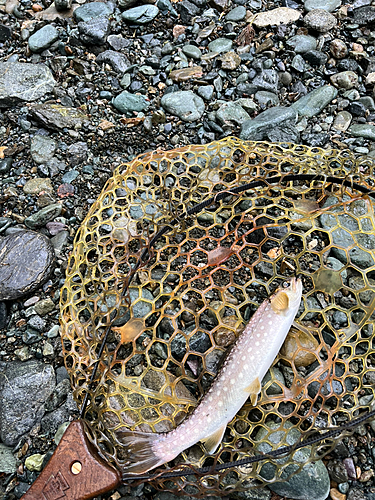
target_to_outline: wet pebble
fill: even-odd
[[[167,112],[178,117],[187,122],[192,122],[198,120],[202,115],[205,109],[204,101],[192,91],[177,91],[177,92],[165,94],[161,100],[161,104]]]
[[[287,40],[286,45],[297,53],[304,53],[316,49],[317,43],[316,39],[312,36],[308,35],[295,35]]]
[[[336,18],[326,10],[320,9],[314,9],[309,12],[304,18],[304,22],[305,26],[314,30],[321,33],[325,33],[329,31],[336,26],[337,22]]]
[[[53,157],[56,150],[57,145],[55,140],[43,135],[35,135],[31,140],[30,151],[32,158],[35,162],[35,163],[40,164],[45,163]]]
[[[113,100],[113,104],[116,109],[122,113],[129,113],[134,111],[139,112],[144,110],[148,108],[149,104],[146,99],[143,95],[139,95],[133,94],[127,91],[123,91]]]
[[[125,21],[134,23],[139,24],[146,24],[150,22],[158,15],[159,11],[158,7],[155,5],[143,5],[141,6],[132,8],[122,13],[122,17]]]
[[[57,30],[54,26],[50,25],[46,25],[35,33],[31,35],[28,41],[29,48],[33,52],[41,52],[46,49],[50,47],[58,38],[59,34]]]
[[[85,22],[97,17],[108,16],[113,12],[113,8],[111,3],[101,2],[90,2],[92,3],[87,3],[77,8],[74,12],[74,16],[77,22]]]

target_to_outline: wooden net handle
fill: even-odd
[[[121,483],[119,472],[100,458],[94,446],[88,441],[82,421],[76,420],[71,423],[65,432],[59,444],[47,465],[27,492],[23,495],[22,500],[87,500],[113,489]]]

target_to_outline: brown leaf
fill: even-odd
[[[251,43],[254,38],[255,34],[255,32],[252,26],[252,24],[248,24],[241,32],[239,36],[237,37],[236,42],[238,45],[242,47]]]

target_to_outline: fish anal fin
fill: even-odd
[[[256,404],[258,395],[261,390],[261,383],[258,377],[257,377],[244,389],[250,396],[251,403],[254,407]]]
[[[278,313],[283,312],[287,310],[289,306],[289,298],[287,294],[287,293],[280,291],[272,298],[271,299],[271,306],[274,312]]]
[[[204,444],[206,449],[209,454],[213,454],[214,453],[221,442],[226,429],[226,424],[223,425],[223,426],[218,429],[212,434],[208,436],[208,437],[201,440]]]

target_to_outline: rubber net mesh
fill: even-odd
[[[297,272],[303,279],[303,299],[296,320],[303,330],[292,330],[264,380],[256,408],[247,403],[230,423],[216,455],[208,456],[201,442],[186,450],[164,469],[186,462],[197,467],[239,459],[294,443],[307,432],[326,427],[341,425],[370,408],[374,396],[375,360],[373,333],[375,298],[375,228],[374,207],[370,197],[349,186],[352,182],[373,189],[375,163],[368,157],[355,158],[351,152],[313,148],[290,144],[271,144],[228,138],[210,144],[146,153],[117,168],[90,211],[77,234],[61,296],[61,317],[64,354],[78,406],[89,391],[89,404],[85,417],[91,428],[91,437],[103,456],[121,471],[126,472],[127,452],[118,436],[123,427],[150,432],[166,432],[176,427],[193,410],[212,383],[223,357],[264,299]],[[284,479],[331,450],[338,440],[333,439],[298,450],[286,457],[201,476],[153,480],[153,485],[173,492],[194,495],[218,495]],[[259,179],[265,181],[262,186],[223,198],[192,217],[182,217],[188,209],[218,193]],[[148,250],[148,257],[133,278],[127,293],[121,293],[128,276],[155,233],[177,217],[181,220]],[[92,389],[87,389],[104,331],[111,323],[111,330]],[[291,173],[338,177],[338,183],[323,179],[286,181],[283,177]],[[282,176],[277,184],[266,181],[275,176]],[[346,188],[340,180],[350,181]]]

